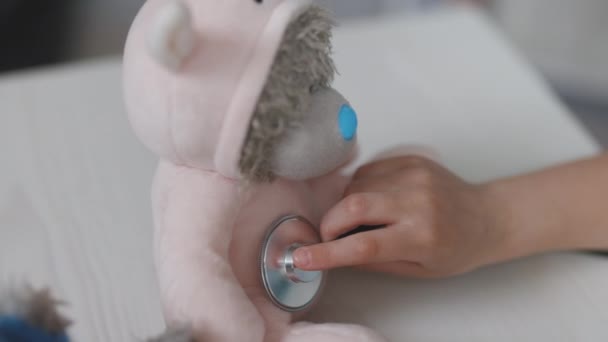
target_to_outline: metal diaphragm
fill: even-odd
[[[298,247],[316,244],[321,242],[317,229],[307,219],[297,216],[286,216],[272,224],[263,243],[260,260],[260,267],[263,284],[272,302],[284,311],[295,312],[305,310],[318,298],[324,284],[326,273],[321,271],[304,271],[296,268],[294,264],[293,253]]]

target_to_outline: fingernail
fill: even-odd
[[[295,250],[293,255],[295,266],[298,268],[306,268],[311,266],[311,255],[310,251],[306,248],[300,248],[296,250]]]

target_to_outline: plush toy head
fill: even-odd
[[[278,176],[290,179],[305,179],[323,175],[343,164],[351,158],[356,142],[357,121],[355,112],[341,95],[329,87],[335,72],[330,54],[331,22],[326,12],[304,0],[148,0],[133,24],[126,46],[124,63],[125,97],[131,121],[138,136],[154,152],[176,164],[218,172],[227,177],[257,181],[268,181]]]

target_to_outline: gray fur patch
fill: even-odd
[[[253,116],[238,167],[246,180],[256,182],[268,182],[274,179],[271,162],[275,147],[284,135],[292,129],[297,128],[302,119],[303,114],[310,104],[311,92],[316,89],[329,86],[335,74],[335,68],[331,55],[332,22],[327,11],[317,6],[312,6],[290,24],[287,29]]]
[[[40,327],[44,330],[51,333],[63,333],[71,325],[71,321],[66,318],[59,313],[58,308],[63,302],[56,300],[51,294],[50,289],[44,289],[40,291],[32,291],[27,317],[32,325]]]

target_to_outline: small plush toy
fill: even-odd
[[[49,289],[36,290],[29,286],[13,287],[0,290],[0,342],[67,342],[71,341],[67,331],[72,322],[59,312],[59,307],[65,303],[53,297]],[[190,329],[181,328],[179,329],[171,329],[159,336],[145,340],[149,342],[194,342]]]
[[[29,287],[22,287],[24,288],[0,291],[0,342],[68,342],[69,340],[66,330],[71,322],[60,314],[57,307],[61,303],[52,297],[49,290],[36,291]]]
[[[331,19],[327,12],[305,0],[147,0],[134,21],[127,40],[124,58],[124,82],[126,103],[132,127],[145,145],[161,158],[153,188],[156,262],[164,311],[169,328],[187,327],[177,332],[180,339],[187,330],[194,340],[214,342],[384,341],[378,334],[364,327],[354,325],[298,323],[305,310],[297,312],[276,304],[263,284],[260,272],[260,250],[273,223],[290,215],[301,217],[312,226],[318,226],[322,215],[339,200],[347,181],[341,170],[356,154],[357,116],[347,100],[330,86],[335,70],[331,55]],[[294,284],[316,279],[305,275],[294,270]],[[295,228],[284,231],[288,236]]]

